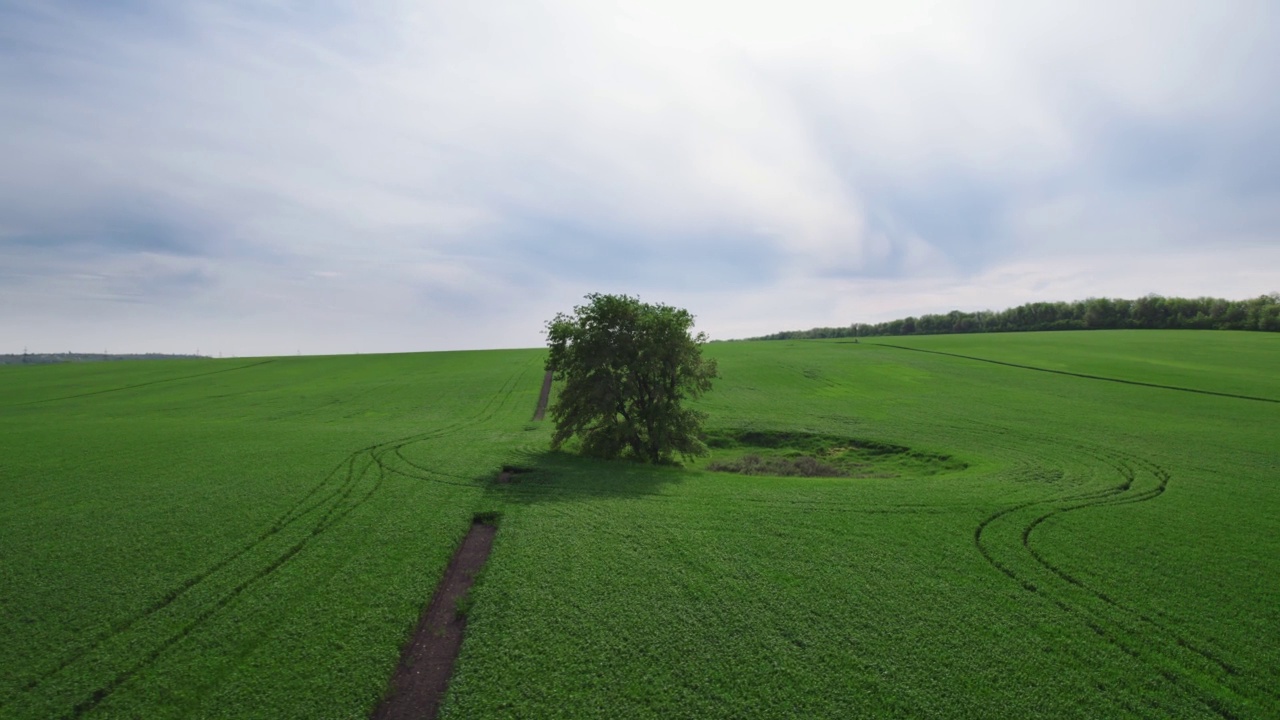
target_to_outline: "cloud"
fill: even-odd
[[[718,2],[321,3],[200,2],[178,4],[60,2],[0,7],[0,312],[2,336],[63,345],[85,331],[75,318],[92,316],[152,349],[175,334],[223,338],[239,352],[398,350],[538,344],[541,322],[592,290],[622,291],[691,306],[719,337],[950,309],[964,304],[1125,294],[1255,294],[1280,288],[1280,276],[1255,263],[1280,243],[1280,149],[1271,127],[1280,105],[1280,18],[1272,3],[840,3],[799,0],[784,7]],[[102,298],[129,299],[130,313],[113,315]],[[1180,270],[1216,267],[1216,278]]]

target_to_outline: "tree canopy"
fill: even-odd
[[[551,413],[556,425],[551,448],[560,449],[571,437],[579,437],[583,454],[606,458],[627,457],[649,462],[668,462],[676,455],[691,457],[707,453],[699,434],[705,414],[683,406],[683,402],[707,392],[718,373],[715,361],[701,357],[706,338],[704,333],[691,334],[694,317],[685,310],[661,304],[642,303],[636,296],[596,294],[586,295],[587,304],[574,308],[573,314],[558,313],[546,326],[550,351],[547,366],[561,386]]]
[[[1149,295],[1135,299],[1092,298],[1073,302],[1035,302],[1000,311],[963,312],[954,310],[946,314],[930,314],[875,324],[855,324],[839,327],[823,327],[797,331],[785,331],[750,339],[767,340],[996,332],[1104,329],[1205,329],[1248,330],[1280,332],[1280,294],[1273,293],[1250,299],[1238,300],[1204,297],[1194,299]]]

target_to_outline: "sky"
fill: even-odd
[[[539,346],[545,322],[596,291],[686,307],[713,340],[1042,301],[1148,295],[1243,298],[1280,291],[1280,2],[1266,1],[945,2],[449,1],[0,0],[0,352],[170,352],[228,356],[384,352]]]

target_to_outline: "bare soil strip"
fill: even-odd
[[[435,718],[444,695],[462,642],[466,619],[457,613],[457,603],[472,586],[475,576],[488,558],[497,529],[494,525],[476,520],[453,557],[409,644],[405,647],[398,667],[391,681],[391,691],[372,715],[373,720],[414,720]]]
[[[543,420],[547,406],[553,378],[553,371],[548,370],[545,375],[540,395],[533,418],[534,422]]]

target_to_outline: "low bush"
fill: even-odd
[[[747,454],[735,460],[711,462],[708,466],[709,470],[751,475],[822,477],[843,477],[849,474],[844,470],[822,462],[810,456],[788,457],[762,457],[756,454]]]

